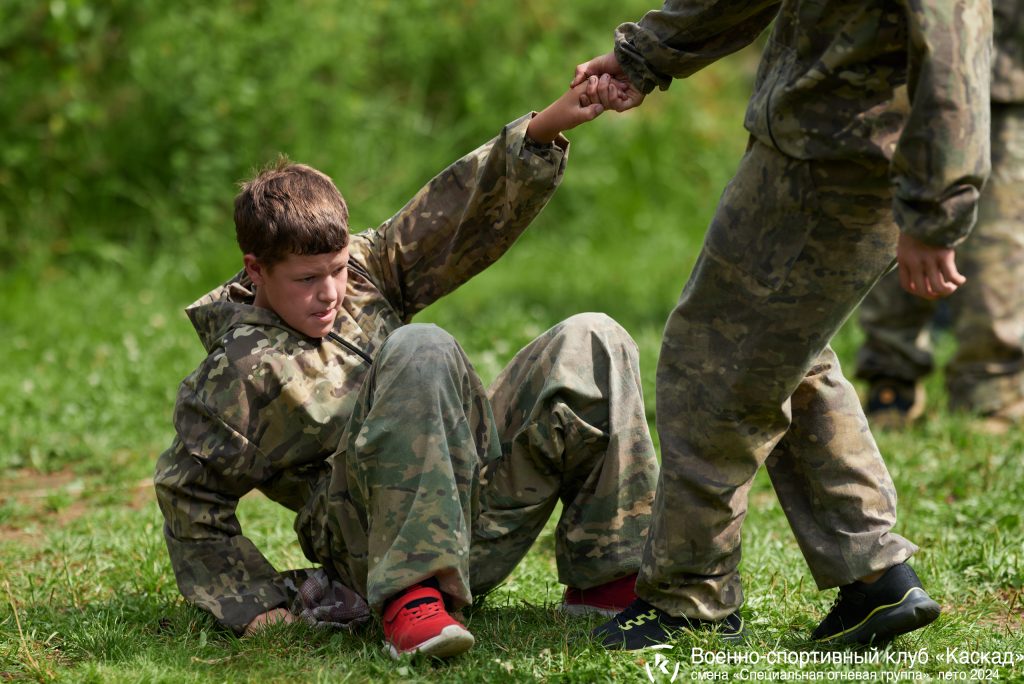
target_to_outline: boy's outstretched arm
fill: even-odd
[[[566,91],[561,96],[532,118],[527,127],[526,135],[535,142],[544,144],[553,142],[560,133],[592,120],[604,111],[604,106],[598,102],[596,97],[587,98],[588,89],[593,93],[599,84],[596,76],[588,81],[584,81]]]
[[[352,255],[406,323],[420,310],[451,292],[498,260],[539,214],[561,182],[569,156],[570,142],[558,133],[595,117],[601,110],[595,101],[580,103],[585,87],[564,93],[540,114],[529,113],[505,125],[496,137],[458,159],[431,179],[406,205],[376,229],[353,235]]]

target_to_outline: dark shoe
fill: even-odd
[[[641,599],[637,598],[632,604],[608,622],[601,625],[592,631],[592,636],[608,649],[637,650],[669,642],[677,637],[684,631],[696,631],[717,632],[723,641],[737,643],[744,639],[744,622],[737,611],[718,621],[709,621],[692,618],[672,616]]]
[[[579,616],[594,614],[610,618],[629,607],[636,598],[634,587],[638,576],[634,574],[594,587],[586,589],[571,587],[566,588],[560,610],[568,615]]]
[[[925,395],[923,387],[920,383],[911,382],[889,378],[872,380],[865,411],[872,428],[888,428],[899,429],[907,427],[923,414],[925,403]]]
[[[829,645],[885,645],[895,637],[922,627],[934,621],[940,613],[940,606],[928,596],[912,568],[904,563],[892,567],[878,580],[870,584],[857,581],[842,587],[830,611],[811,635],[812,640]]]

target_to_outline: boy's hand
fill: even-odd
[[[900,283],[904,290],[918,296],[928,299],[937,299],[951,294],[967,280],[956,268],[954,249],[931,246],[911,236],[901,233],[898,240],[897,257]]]
[[[531,139],[542,144],[553,142],[560,133],[592,120],[602,113],[605,107],[595,99],[584,101],[588,88],[597,89],[599,80],[595,77],[593,83],[585,82],[570,89],[542,111],[531,119],[526,132]]]
[[[255,617],[246,627],[243,633],[243,638],[251,636],[269,625],[281,622],[287,623],[291,623],[295,621],[295,617],[285,608],[276,608]]]
[[[588,94],[591,100],[600,102],[605,108],[621,112],[638,106],[644,101],[645,95],[634,86],[627,78],[613,51],[594,58],[577,66],[570,87],[575,87],[594,76],[603,79],[607,78],[603,88],[598,88],[596,100]],[[610,90],[608,86],[614,86]]]

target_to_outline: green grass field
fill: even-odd
[[[390,661],[378,626],[356,635],[315,632],[301,626],[276,628],[240,641],[182,601],[174,584],[149,479],[158,453],[170,443],[174,391],[203,353],[181,309],[239,268],[229,215],[236,180],[280,151],[329,171],[350,202],[354,226],[374,226],[400,207],[432,174],[525,111],[542,107],[566,87],[574,64],[609,47],[612,26],[640,15],[648,3],[603,0],[554,12],[552,4],[355,0],[295,5],[243,2],[186,13],[152,0],[54,3],[49,13],[18,0],[0,12],[0,72],[24,106],[0,102],[11,136],[0,165],[0,335],[5,342],[0,391],[0,681],[121,682],[560,681],[769,681],[786,676],[808,681],[1024,681],[1024,522],[1024,433],[995,438],[978,433],[968,418],[947,413],[941,373],[929,379],[928,417],[910,432],[877,435],[900,495],[900,532],[922,546],[913,564],[945,612],[935,625],[897,640],[886,653],[846,655],[811,649],[805,638],[831,603],[833,592],[817,593],[766,477],[756,479],[744,532],[747,644],[729,649],[705,636],[657,653],[608,653],[588,642],[589,622],[561,616],[550,529],[508,582],[468,620],[478,646],[448,663]],[[574,133],[567,180],[535,225],[500,263],[421,316],[452,331],[487,380],[531,337],[578,310],[605,311],[624,324],[640,344],[649,418],[654,416],[654,373],[663,323],[687,276],[715,204],[746,143],[741,117],[757,54],[752,47],[622,116],[607,115]],[[305,566],[287,512],[259,496],[249,496],[238,513],[246,530],[279,568]],[[834,341],[842,361],[851,366],[860,333],[851,322]],[[715,651],[725,664],[702,662],[693,650]],[[939,356],[948,359],[953,341],[943,339]]]

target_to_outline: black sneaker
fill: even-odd
[[[828,645],[870,645],[883,646],[897,636],[922,627],[934,621],[940,613],[940,607],[924,590],[916,574],[909,565],[902,563],[888,569],[882,577],[870,584],[857,581],[842,587],[830,611],[811,635],[812,640]]]
[[[638,597],[634,602],[609,621],[592,630],[592,636],[608,649],[637,650],[669,642],[678,636],[683,631],[698,631],[717,632],[723,641],[734,643],[742,642],[744,635],[744,622],[737,611],[718,621],[710,621],[682,616],[678,617],[672,616]]]
[[[923,414],[925,403],[925,395],[923,387],[920,383],[889,378],[881,378],[871,381],[865,412],[873,428],[902,428],[911,424]]]

